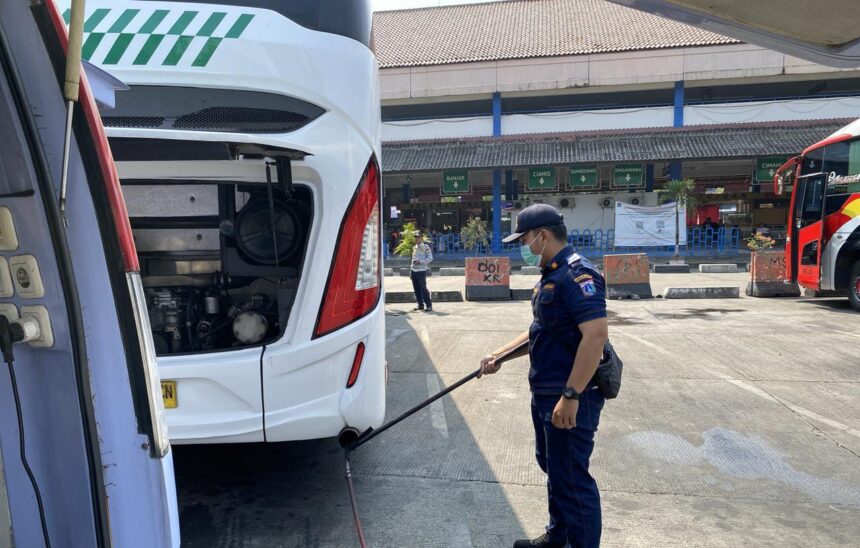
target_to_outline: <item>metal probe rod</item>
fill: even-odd
[[[361,436],[348,446],[347,450],[350,451],[354,450],[405,419],[443,397],[479,375],[481,371],[480,368],[467,376],[433,396],[425,400],[409,410],[375,430],[370,430]]]
[[[453,391],[478,376],[481,372],[480,368],[431,397],[425,400],[394,419],[383,425],[378,430],[369,430],[365,432],[351,444],[346,448],[347,452],[352,451],[374,438],[383,432]],[[496,363],[503,363],[511,359],[528,345],[528,340],[500,356],[496,359]]]

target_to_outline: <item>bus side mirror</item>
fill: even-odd
[[[784,193],[789,181],[793,178],[794,171],[801,160],[801,156],[797,156],[790,159],[777,169],[776,173],[774,176],[774,194],[781,195]]]

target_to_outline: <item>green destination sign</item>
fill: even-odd
[[[449,171],[443,172],[442,185],[442,194],[463,194],[469,192],[469,187],[468,172],[464,170],[460,171]]]
[[[556,172],[554,167],[539,167],[529,169],[528,190],[530,191],[553,190],[557,190],[556,177]]]
[[[774,157],[770,158],[757,159],[756,166],[755,179],[760,183],[772,182],[778,168],[786,162],[789,159],[785,157]]]
[[[598,179],[598,169],[596,165],[590,166],[578,166],[570,168],[569,189],[587,188],[595,188],[599,186]]]
[[[619,164],[614,166],[614,173],[613,182],[615,187],[637,187],[643,185],[643,172],[644,172],[642,164]]]

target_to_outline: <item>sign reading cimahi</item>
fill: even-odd
[[[598,169],[596,165],[589,166],[579,166],[571,167],[569,171],[569,189],[573,190],[580,189],[596,188],[599,186],[598,179]]]
[[[528,186],[528,191],[542,191],[546,190],[551,191],[557,190],[556,176],[555,167],[538,167],[529,169]]]
[[[464,194],[469,192],[469,187],[468,172],[464,170],[460,170],[456,171],[449,171],[443,172],[442,183],[442,194]]]
[[[613,185],[616,187],[637,187],[643,185],[643,174],[644,172],[642,164],[619,164],[614,167]]]
[[[758,183],[763,183],[773,182],[777,169],[787,161],[787,157],[773,157],[771,158],[766,158],[758,159],[756,163],[756,179]]]

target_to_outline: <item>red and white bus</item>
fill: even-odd
[[[860,119],[808,148],[801,155],[787,161],[776,173],[774,183],[776,193],[791,192],[790,210],[785,250],[787,278],[805,288],[817,291],[847,294],[854,309],[860,312]]]

